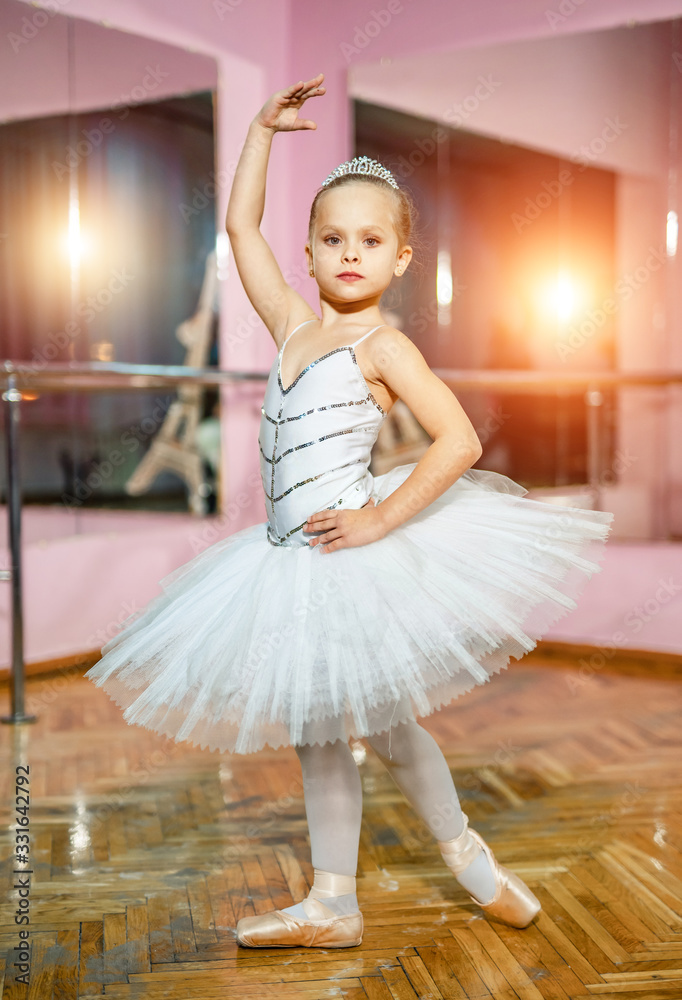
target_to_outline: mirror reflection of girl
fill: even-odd
[[[322,74],[273,94],[251,123],[233,180],[226,225],[240,280],[278,349],[266,385],[258,442],[267,520],[217,542],[171,576],[166,592],[131,627],[108,644],[92,674],[128,708],[126,718],[174,736],[237,753],[250,753],[265,746],[293,745],[301,764],[314,879],[309,895],[291,906],[238,920],[237,942],[252,947],[294,946],[347,947],[361,943],[364,923],[355,891],[363,790],[348,736],[365,737],[436,840],[446,865],[485,913],[521,928],[533,921],[541,904],[518,876],[498,864],[488,845],[467,825],[446,759],[434,738],[417,721],[523,656],[554,621],[567,612],[598,563],[613,515],[531,501],[523,488],[503,475],[470,468],[483,452],[476,433],[453,392],[431,371],[412,341],[382,318],[379,301],[393,278],[402,276],[411,262],[412,201],[385,167],[365,157],[344,163],[331,173],[313,199],[305,254],[319,291],[319,316],[287,282],[260,230],[270,149],[275,133],[317,128],[298,114],[307,100],[325,93]],[[396,399],[402,399],[433,440],[420,460],[375,477],[369,473],[370,452],[381,424]],[[137,699],[116,678],[127,667]]]

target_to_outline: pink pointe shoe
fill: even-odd
[[[541,903],[521,879],[514,873],[498,863],[489,847],[476,831],[468,829],[468,817],[464,814],[464,829],[458,837],[449,841],[438,841],[439,848],[446,864],[455,875],[465,870],[475,859],[482,848],[486,856],[496,883],[496,891],[490,902],[482,903],[470,894],[470,898],[488,915],[518,928],[527,927],[541,910]]]
[[[363,927],[363,917],[361,912],[338,915],[319,900],[309,896],[304,901],[306,911],[313,919],[303,920],[281,910],[269,911],[259,915],[243,917],[237,922],[236,937],[238,944],[249,947],[309,947],[340,948],[357,946],[362,943]]]

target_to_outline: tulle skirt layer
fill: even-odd
[[[600,570],[613,514],[529,500],[523,487],[497,473],[470,469],[429,507],[373,543],[324,553],[320,546],[278,547],[267,541],[265,521],[219,541],[161,580],[162,593],[125,622],[121,631],[102,648],[102,658],[85,674],[122,706],[126,721],[201,747],[244,754],[271,747],[371,736],[403,721],[428,715],[529,652],[551,625],[571,610],[589,577]],[[373,497],[380,504],[415,468],[415,462],[375,477]]]

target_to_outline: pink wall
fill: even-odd
[[[79,99],[98,101],[113,91],[116,97],[137,83],[139,59],[161,59],[165,46],[178,46],[174,64],[178,69],[167,94],[205,85],[208,61],[192,59],[191,54],[215,59],[218,68],[217,169],[223,178],[216,200],[217,224],[222,228],[235,163],[250,120],[271,92],[297,79],[325,71],[328,94],[313,105],[318,131],[275,136],[263,229],[284,272],[313,305],[318,308],[316,288],[302,267],[309,206],[316,188],[334,166],[348,157],[352,148],[347,73],[365,65],[417,55],[427,67],[475,59],[475,47],[542,38],[579,42],[579,33],[623,24],[631,18],[651,20],[682,14],[682,0],[568,0],[575,11],[556,27],[551,25],[546,12],[558,11],[559,0],[477,0],[433,0],[420,4],[402,0],[351,0],[335,5],[319,0],[217,0],[193,5],[184,0],[67,0],[46,0],[47,7],[60,6],[64,15],[131,32],[124,45],[135,71],[119,78],[108,72],[77,94]],[[214,518],[214,527],[224,535],[266,518],[257,481],[258,460],[257,437],[263,388],[262,382],[224,390],[223,425],[224,519]],[[40,107],[66,111],[63,68],[65,30],[50,13],[50,21],[14,54],[6,48],[0,72],[11,75],[16,103],[22,114],[35,114]],[[221,363],[224,368],[267,371],[276,352],[270,337],[255,317],[233,267],[221,287]],[[98,79],[102,49],[87,45],[82,57],[79,41],[78,68],[82,79]],[[121,549],[120,540],[103,539],[96,563],[115,562]],[[20,2],[33,25],[41,5],[19,0],[4,7],[14,18]],[[654,122],[649,136],[654,160],[660,147],[660,136]],[[574,91],[576,109],[590,103],[592,91]],[[646,164],[646,151],[624,144],[631,158]],[[97,608],[97,617],[113,615],[118,605],[112,596],[111,609]],[[0,97],[0,114],[12,115],[16,112]],[[230,505],[241,493],[250,496],[250,503]],[[87,26],[77,26],[77,38],[88,39]],[[46,105],[46,89],[37,84],[47,76],[50,105]],[[540,144],[558,139],[554,133],[536,139]],[[6,93],[7,78],[0,75],[0,93]],[[4,35],[14,29],[2,20]],[[132,551],[123,560],[129,568]],[[178,552],[177,564],[188,558]]]
[[[102,25],[33,8],[28,11],[20,0],[5,0],[0,7],[0,34],[4,41],[4,53],[0,63],[0,121],[18,120],[63,113],[68,110],[83,111],[109,107],[117,103],[134,104],[204,90],[214,90],[217,85],[217,66],[213,58],[130,33],[111,29]],[[69,94],[68,24],[73,25],[73,94]]]
[[[625,24],[632,18],[641,22],[671,17],[682,13],[682,0],[593,0],[589,3],[570,1],[562,6],[574,11],[562,21],[550,23],[549,13],[558,13],[559,0],[515,0],[514,4],[493,0],[480,0],[475,4],[462,0],[441,0],[420,4],[400,0],[375,5],[359,0],[351,0],[334,8],[333,30],[329,29],[328,6],[309,0],[292,0],[294,20],[297,26],[292,47],[294,64],[315,73],[319,63],[328,75],[334,66],[333,78],[328,81],[334,89],[347,74],[368,64],[382,64],[408,56],[419,56],[423,65],[422,79],[431,83],[431,63],[438,65],[438,53],[445,53],[444,59],[453,63],[471,58],[477,47],[525,39],[555,38]],[[332,159],[318,150],[299,186],[292,192],[297,243],[305,238],[305,222],[314,186],[326,176],[323,165]],[[347,114],[335,106],[332,117],[325,107],[325,147],[329,137],[346,135],[349,127]],[[371,10],[385,11],[396,11],[380,25]],[[430,108],[441,105],[442,95],[432,92]],[[408,89],[419,84],[419,75],[410,75]],[[528,99],[542,102],[541,87]],[[344,159],[348,154],[351,141],[338,159]]]
[[[300,274],[308,211],[313,193],[331,168],[349,155],[351,140],[346,78],[350,67],[382,59],[467,49],[489,43],[566,35],[623,24],[632,18],[649,20],[669,17],[682,12],[682,0],[593,0],[588,4],[570,4],[574,11],[560,23],[551,24],[547,12],[558,12],[558,3],[548,5],[546,0],[518,0],[514,5],[487,0],[472,5],[466,0],[441,0],[419,5],[402,0],[373,6],[363,0],[351,0],[336,6],[330,23],[328,4],[313,0],[234,0],[198,5],[166,0],[70,0],[63,13],[100,22],[162,42],[214,56],[218,63],[218,166],[229,175],[217,198],[217,219],[222,226],[229,190],[229,177],[249,121],[267,95],[291,80],[325,71],[328,91],[316,110],[318,131],[275,137],[264,228],[285,273]],[[262,384],[225,390],[224,428],[225,490],[223,506],[243,492],[252,493],[251,478],[257,467],[256,439]],[[233,270],[222,288],[222,366],[268,370],[275,347],[263,327],[257,323]],[[315,283],[303,276],[299,287],[314,309],[318,306]],[[242,522],[236,528],[254,522],[252,506]],[[27,12],[37,8],[25,2]]]
[[[95,651],[116,634],[127,616],[142,608],[161,592],[159,581],[217,540],[216,519],[152,512],[69,511],[31,506],[24,513],[24,576],[25,662],[34,664]],[[576,608],[549,629],[545,639],[618,648],[658,650],[682,654],[682,634],[679,627],[681,597],[677,591],[681,544],[609,542],[601,572],[590,578]],[[10,619],[10,587],[0,587],[0,676],[11,664]],[[0,569],[9,566],[9,555],[2,542],[6,537],[6,510],[0,506]],[[107,566],[105,587],[101,566]]]
[[[263,227],[286,274],[300,276],[308,212],[314,191],[331,168],[348,156],[351,142],[347,82],[348,70],[362,64],[412,55],[430,59],[433,54],[457,51],[471,59],[470,47],[522,39],[552,38],[623,24],[632,18],[650,20],[682,13],[682,0],[603,0],[599,3],[569,4],[574,11],[562,20],[557,7],[542,0],[519,0],[514,5],[488,0],[472,5],[466,0],[441,0],[419,5],[400,0],[373,6],[363,0],[350,0],[334,7],[334,20],[330,22],[328,5],[310,0],[223,0],[201,5],[156,0],[69,0],[63,14],[106,24],[160,42],[215,57],[218,64],[218,168],[227,172],[217,199],[218,224],[222,226],[229,190],[229,180],[249,121],[267,95],[292,80],[325,71],[327,95],[314,107],[318,131],[275,137]],[[224,390],[223,445],[226,475],[222,508],[241,493],[252,493],[257,463],[256,443],[262,384],[255,383]],[[274,346],[247,301],[233,269],[222,287],[221,366],[266,371],[274,355]],[[314,309],[319,307],[314,283],[304,275],[298,285]],[[253,522],[254,507],[237,523],[236,529]],[[29,17],[35,17],[36,6],[24,2]],[[23,49],[37,52],[37,37]]]
[[[351,66],[349,91],[354,97],[447,123],[458,105],[470,98],[461,127],[568,159],[586,145],[594,157],[594,166],[618,172],[616,203],[616,276],[635,272],[649,258],[649,247],[665,245],[672,81],[682,87],[682,76],[671,61],[672,41],[669,22],[657,23],[574,34],[555,33],[550,37],[460,50],[403,56]],[[661,406],[667,392],[638,390],[621,394],[616,447],[630,458],[615,487],[607,486],[601,500],[615,514],[614,537],[667,538],[670,533],[682,534],[682,465],[678,443],[682,435],[682,399],[671,394],[669,406]],[[681,283],[680,254],[662,266],[659,262],[617,315],[618,366],[621,371],[679,371]],[[480,100],[474,100],[480,80],[492,81]],[[666,285],[677,292],[666,304]],[[606,125],[609,142],[601,139]],[[590,368],[586,351],[583,367]]]
[[[658,176],[668,156],[669,25],[665,22],[641,26],[575,34],[555,34],[547,38],[459,49],[454,59],[452,50],[392,58],[389,63],[362,63],[350,67],[349,91],[351,96],[447,123],[445,113],[474,93],[480,78],[491,79],[492,86],[463,121],[462,128],[566,158],[602,133],[607,118],[618,119],[624,130],[599,153],[596,165],[608,169]]]

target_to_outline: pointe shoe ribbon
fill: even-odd
[[[236,931],[237,942],[241,945],[253,947],[352,947],[361,944],[363,932],[363,916],[361,912],[339,916],[314,897],[309,897],[303,901],[304,910],[313,918],[307,921],[301,920],[281,910],[275,910],[259,915],[243,917],[238,921]]]
[[[489,915],[518,928],[523,928],[529,925],[541,909],[541,903],[520,878],[514,873],[498,863],[490,848],[476,831],[468,829],[468,817],[464,814],[464,827],[462,833],[456,838],[450,841],[438,841],[439,848],[446,864],[456,876],[471,864],[482,849],[485,854],[496,883],[496,893],[489,902],[483,903],[470,893],[470,898]]]

